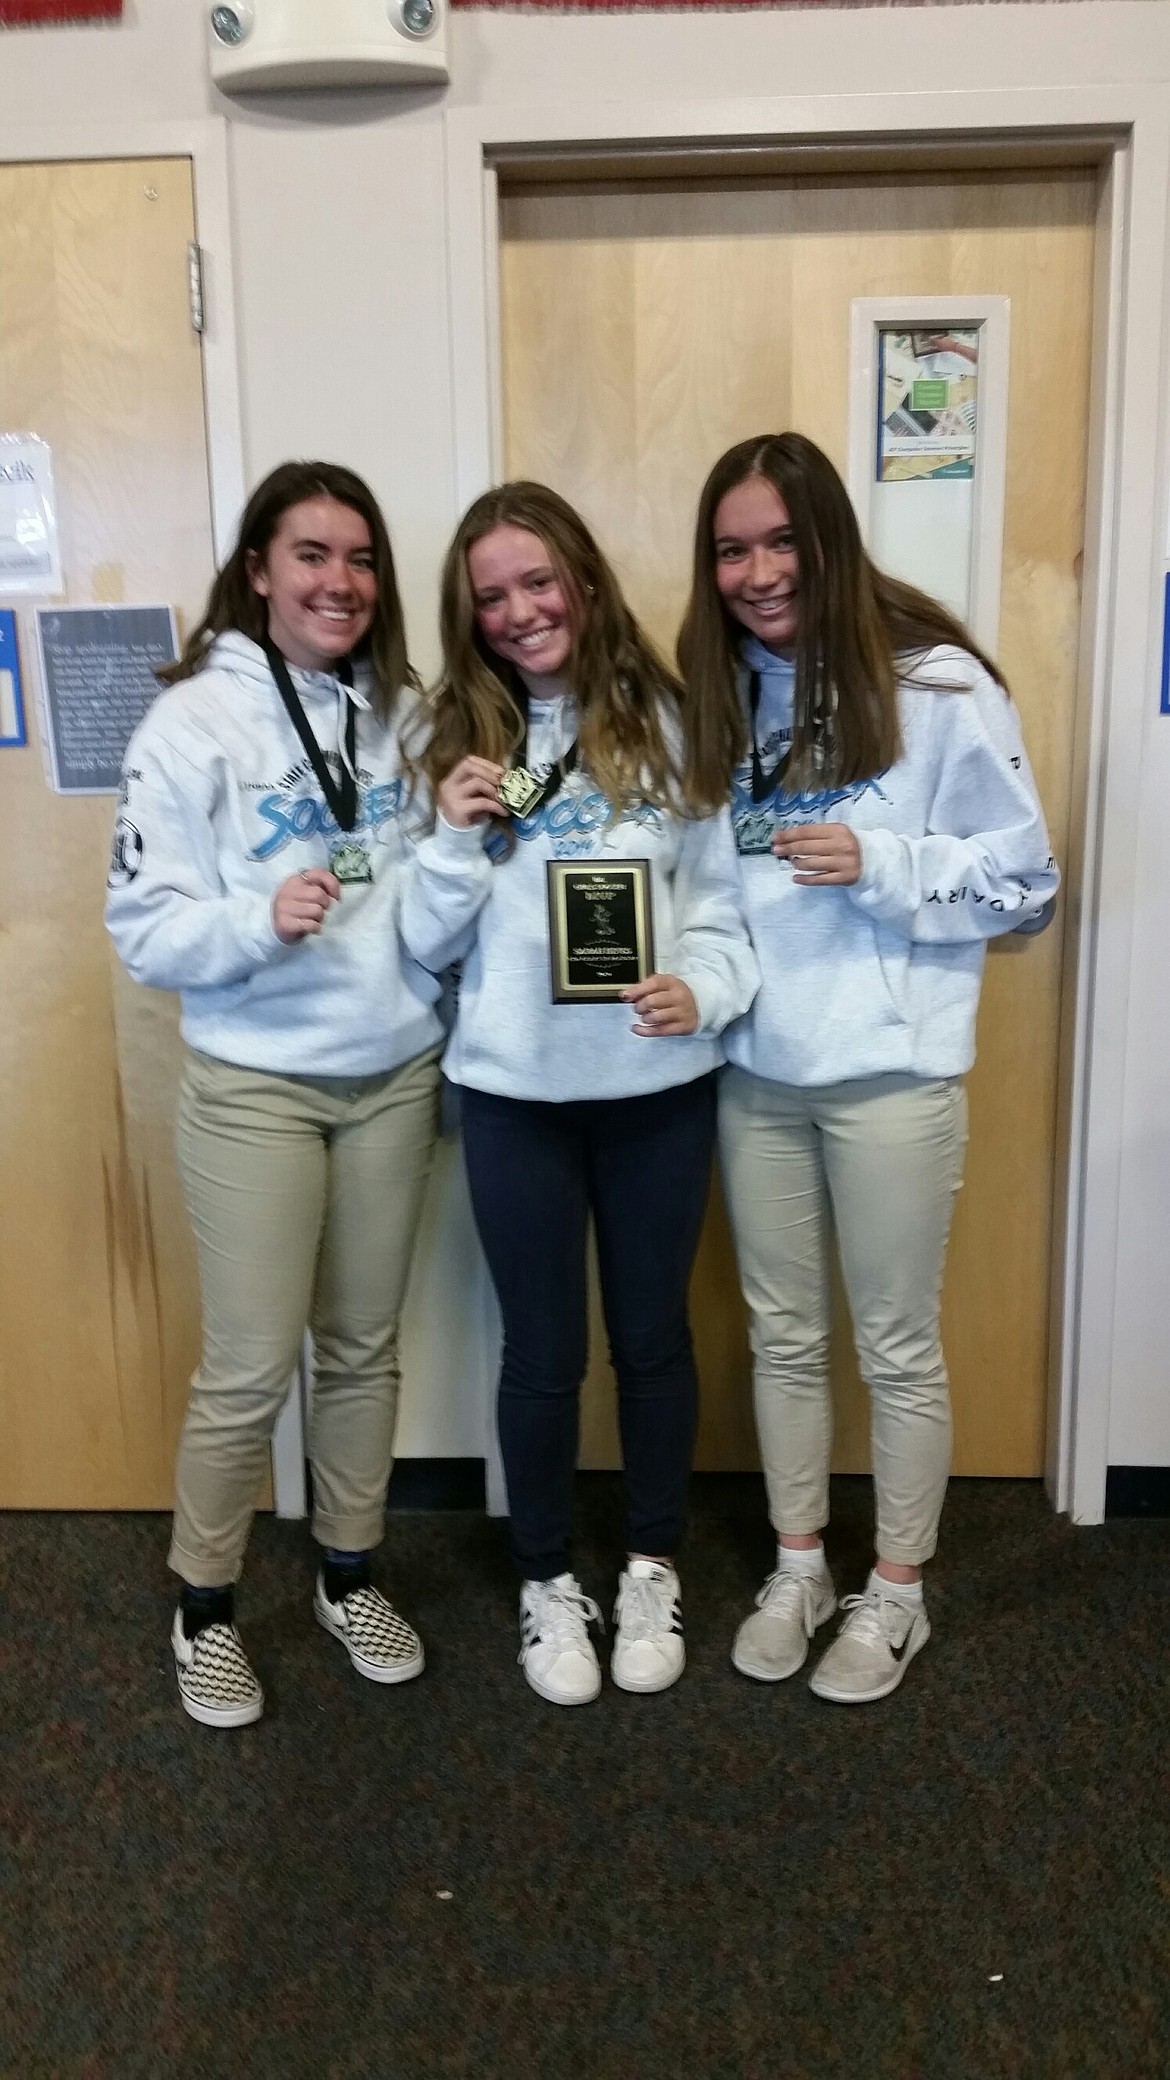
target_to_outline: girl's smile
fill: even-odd
[[[466,556],[478,625],[486,643],[499,656],[532,676],[554,676],[562,672],[572,652],[577,617],[541,538],[533,532],[510,523],[502,523],[471,545]]]
[[[270,639],[290,663],[307,670],[330,670],[353,650],[370,628],[376,607],[378,587],[369,527],[359,512],[324,494],[287,508],[262,560],[249,565],[249,578],[255,592],[268,602],[268,631]]]
[[[796,642],[799,626],[800,568],[788,511],[782,497],[767,478],[753,474],[727,492],[714,513],[715,580],[722,602],[732,617],[777,654],[789,654]]]

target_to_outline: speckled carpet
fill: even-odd
[[[655,1699],[616,1693],[571,1713],[535,1699],[515,1666],[514,1596],[502,1527],[471,1513],[393,1515],[385,1555],[385,1581],[426,1638],[428,1672],[399,1691],[364,1684],[310,1617],[312,1558],[303,1527],[258,1522],[239,1612],[269,1699],[260,1725],[227,1735],[195,1727],[179,1710],[166,1644],[170,1607],[161,1518],[0,1516],[0,2073],[21,2080],[283,2075],[288,2080],[420,2080],[455,2074],[535,2080],[1032,2080],[1163,2080],[1170,2072],[1170,1523],[1119,1523],[1079,1532],[1054,1519],[1035,1485],[954,1483],[928,1597],[935,1636],[892,1700],[851,1711],[817,1702],[799,1677],[772,1690],[736,1676],[727,1647],[771,1559],[758,1480],[699,1479],[683,1570],[690,1664],[678,1688]],[[579,1574],[604,1606],[613,1601],[621,1493],[612,1476],[581,1477]],[[866,1483],[836,1483],[830,1553],[842,1592],[862,1586],[870,1517]]]

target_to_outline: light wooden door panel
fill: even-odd
[[[766,428],[799,427],[845,468],[850,304],[854,297],[1006,293],[1011,299],[1010,405],[1000,655],[1018,703],[1058,857],[1066,853],[1084,495],[1096,178],[1076,171],[879,179],[518,189],[502,199],[501,295],[507,471],[549,481],[584,511],[613,557],[637,612],[669,653],[685,599],[696,496],[711,462],[730,443]],[[1008,942],[989,959],[979,1024],[979,1059],[970,1080],[971,1140],[944,1288],[944,1333],[954,1392],[957,1472],[1036,1475],[1043,1463],[1061,940],[1059,927],[1033,942]],[[755,1464],[744,1323],[724,1213],[716,1188],[694,1278],[693,1315],[703,1393],[697,1464],[720,1468]],[[868,1467],[868,1417],[839,1298],[834,1354],[838,1470]],[[582,1424],[583,1464],[618,1463],[611,1383],[597,1301]]]
[[[4,1106],[0,1249],[0,1507],[163,1507],[170,1501],[175,1439],[198,1346],[198,1279],[172,1149],[178,1046],[175,1002],[131,984],[114,959],[101,922],[114,800],[55,796],[48,787],[34,699],[33,600],[17,600],[30,741],[24,750],[0,750],[0,1085]],[[186,246],[194,235],[191,163],[185,158],[0,167],[0,420],[6,429],[39,433],[52,445],[66,602],[171,602],[189,617],[200,609],[212,563],[201,358],[187,310]]]

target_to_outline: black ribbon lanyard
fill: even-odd
[[[751,791],[753,803],[759,804],[767,800],[774,790],[791,755],[788,750],[783,751],[770,772],[765,771],[759,750],[756,724],[761,695],[760,675],[753,672],[750,679],[749,696],[751,715],[751,764],[752,778]]]
[[[569,749],[557,759],[536,795],[530,798],[523,811],[525,818],[534,815],[556,795],[565,780],[577,766],[579,758],[579,743],[575,737]],[[513,756],[512,769],[528,772],[529,718],[529,694],[527,688],[518,672],[512,674],[512,696],[520,713],[524,728],[522,756],[518,753]]]
[[[356,753],[356,705],[346,699],[345,740],[346,757],[339,786],[333,777],[292,682],[284,657],[270,641],[265,638],[263,646],[273,677],[289,717],[295,728],[338,827],[347,832],[353,829],[357,819],[358,793],[354,769]],[[353,685],[352,664],[344,658],[337,666],[336,677],[346,688]]]

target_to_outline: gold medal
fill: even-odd
[[[335,845],[329,854],[329,867],[340,883],[346,884],[371,883],[374,879],[370,858],[365,846],[349,839]]]
[[[504,774],[497,791],[501,804],[515,816],[523,817],[540,798],[545,784],[536,779],[527,768],[521,766],[510,769]]]

